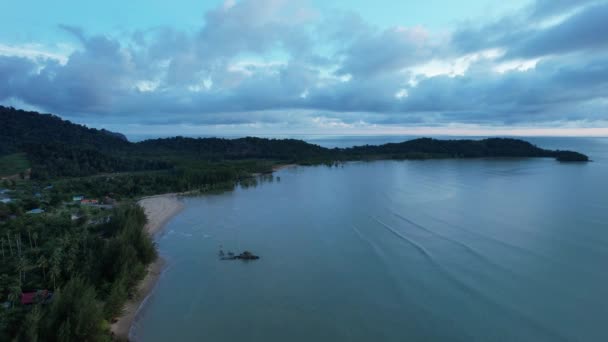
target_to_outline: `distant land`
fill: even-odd
[[[106,130],[99,130],[72,123],[53,115],[26,111],[0,106],[0,156],[4,156],[25,153],[28,162],[32,167],[32,177],[42,179],[61,177],[88,176],[98,173],[161,170],[171,169],[187,160],[214,162],[259,159],[283,163],[314,164],[339,161],[380,159],[484,158],[489,157],[550,157],[562,161],[588,161],[589,157],[579,152],[545,150],[520,139],[502,138],[490,138],[479,140],[443,140],[424,138],[375,146],[357,146],[349,148],[326,148],[295,139],[271,139],[250,137],[234,139],[177,137],[147,140],[135,143],[128,141],[124,135]]]

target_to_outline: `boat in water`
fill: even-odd
[[[255,255],[249,251],[245,251],[237,255],[231,252],[224,253],[223,250],[220,250],[219,255],[220,260],[244,260],[246,261],[251,260],[255,260],[260,259],[260,257],[256,255]]]

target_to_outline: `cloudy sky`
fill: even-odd
[[[396,0],[224,0],[142,0],[68,1],[24,0],[0,2],[0,70],[0,104],[53,113],[77,122],[135,135],[212,134],[339,134],[608,135],[608,0],[475,0],[463,1],[441,0],[412,1]]]

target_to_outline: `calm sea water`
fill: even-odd
[[[187,209],[170,221],[158,241],[160,252],[169,265],[141,313],[132,333],[139,341],[392,341],[449,340],[472,341],[608,341],[608,139],[528,139],[542,147],[573,149],[589,154],[595,162],[586,164],[562,164],[550,159],[498,159],[354,162],[338,167],[296,167],[281,170],[270,180],[222,194],[184,199]],[[220,244],[228,251],[252,250],[263,258],[257,262],[219,261],[217,255]],[[350,142],[330,137],[311,142],[329,146],[384,142],[353,137]]]

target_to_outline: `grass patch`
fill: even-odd
[[[30,164],[27,158],[25,153],[15,153],[17,154],[6,155],[0,157],[0,176],[8,176],[17,174],[24,171],[29,168],[30,168]]]

